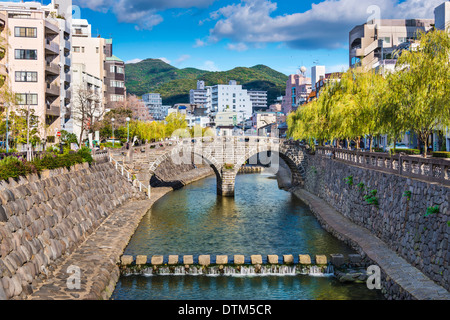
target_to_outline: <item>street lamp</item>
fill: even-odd
[[[7,102],[6,107],[6,153],[9,153],[9,128],[8,124],[9,116],[9,105]]]
[[[114,123],[115,119],[113,118],[111,119],[112,125],[112,132],[113,144],[113,148],[115,144],[114,127]]]
[[[126,119],[127,123],[127,143],[129,143],[129,123],[131,119],[129,118],[131,117],[127,117]]]

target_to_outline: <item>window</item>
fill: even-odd
[[[25,27],[15,27],[15,37],[24,37],[33,38],[37,38],[37,28]]]
[[[96,52],[98,55],[99,51],[99,47],[96,47]]]
[[[37,77],[38,73],[36,72],[17,71],[15,73],[15,81],[18,82],[37,82]]]
[[[124,72],[124,68],[119,66],[112,66],[114,65],[110,66],[110,72],[113,73],[118,73],[123,74]]]
[[[85,47],[81,47],[81,52],[84,53],[85,51]]]
[[[80,52],[80,47],[73,47],[73,51],[76,53],[80,53],[81,51]]]
[[[110,98],[111,102],[117,102],[124,101],[124,96],[122,95],[110,95]]]
[[[16,59],[27,60],[37,60],[37,50],[18,49],[15,49],[15,57]]]
[[[38,103],[38,95],[36,94],[23,94],[18,93],[20,94],[16,94],[16,100],[18,105],[37,105]]]
[[[391,38],[389,37],[382,37],[381,39],[383,40],[385,44],[390,44],[391,42]]]
[[[110,85],[111,83],[111,87],[124,88],[124,82],[122,81],[111,80]]]
[[[399,36],[398,41],[399,44],[407,42],[407,38],[405,37],[400,37]]]

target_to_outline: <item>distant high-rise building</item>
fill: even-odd
[[[446,1],[439,6],[435,9],[435,25],[437,29],[444,30],[448,30],[450,27],[450,1]]]
[[[312,88],[311,83],[311,79],[302,74],[297,74],[293,75],[290,75],[286,87],[286,93],[284,97],[283,96],[282,107],[283,113],[288,114],[293,111],[297,110],[298,106],[302,104],[307,102],[308,97],[311,92]]]
[[[250,90],[249,89],[248,94],[250,96],[250,100],[252,104],[253,112],[264,111],[267,109],[267,91],[256,91]]]
[[[161,95],[158,93],[150,93],[142,95],[142,99],[143,103],[145,104],[147,108],[149,113],[153,118],[153,119],[157,121],[161,121],[165,119],[167,117],[170,106],[163,106]]]
[[[208,91],[205,87],[205,82],[203,81],[197,81],[197,88],[195,91],[194,89],[190,90],[190,104],[200,105],[205,107],[206,108],[208,104],[208,102],[207,95]]]
[[[240,116],[238,116],[240,123],[244,120],[249,119],[252,115],[253,110],[252,105],[248,91],[242,88],[242,85],[237,85],[235,80],[231,80],[228,85],[218,85],[211,87],[211,93],[212,107],[211,109],[215,112],[235,112]]]

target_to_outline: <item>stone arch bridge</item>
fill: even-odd
[[[229,136],[227,137],[205,137],[162,142],[150,144],[144,146],[131,148],[127,155],[122,160],[139,181],[146,185],[162,163],[170,159],[175,164],[201,165],[206,163],[214,170],[217,180],[217,194],[227,197],[234,197],[235,182],[236,176],[240,168],[256,156],[257,154],[262,165],[279,165],[279,159],[283,159],[290,169],[292,174],[292,185],[302,185],[306,172],[305,149],[293,142],[276,138],[258,137]]]

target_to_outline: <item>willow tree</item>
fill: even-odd
[[[420,45],[415,49],[405,52],[398,58],[398,65],[404,69],[396,74],[401,87],[401,92],[405,94],[402,98],[403,104],[408,107],[407,118],[408,125],[418,134],[425,147],[424,156],[427,157],[428,142],[430,135],[435,131],[442,129],[446,126],[450,126],[450,65],[449,61],[450,53],[450,36],[446,31],[434,30],[427,33],[419,33],[419,39]]]

